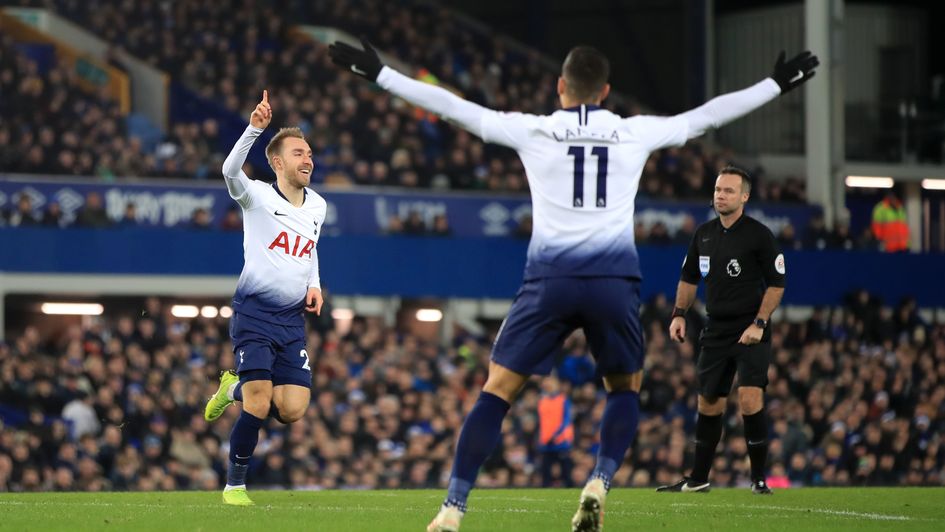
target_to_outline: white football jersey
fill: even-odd
[[[662,147],[683,145],[688,137],[688,121],[682,117],[640,116],[625,118],[593,105],[582,105],[543,116],[515,113],[487,112],[482,114],[480,135],[483,140],[511,147],[517,151],[523,163],[531,191],[533,214],[533,230],[528,252],[525,279],[561,276],[609,276],[642,277],[634,239],[634,203],[643,168],[651,152]]]
[[[385,65],[376,80],[380,86],[416,105],[436,113],[487,141],[516,149],[524,165],[531,192],[533,211],[533,230],[528,252],[525,279],[561,276],[602,276],[641,277],[639,261],[634,239],[634,201],[645,162],[652,151],[665,147],[678,146],[712,128],[716,128],[760,107],[780,94],[780,86],[769,77],[748,88],[716,97],[699,107],[672,117],[640,116],[625,118],[593,105],[582,105],[545,116],[498,112],[467,101],[442,88],[414,80]]]
[[[288,325],[303,325],[302,313],[308,286],[320,287],[316,246],[327,211],[327,202],[319,195],[306,187],[301,207],[294,207],[278,189],[277,185],[249,179],[241,170],[235,172],[232,167],[240,168],[255,138],[262,131],[249,127],[230,155],[243,155],[231,163],[230,157],[223,167],[229,193],[243,209],[244,251],[244,264],[233,300],[233,308],[237,312],[270,322]]]

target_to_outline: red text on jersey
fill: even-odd
[[[290,246],[290,238],[286,231],[282,231],[269,246],[269,250],[273,250],[277,248],[281,249],[284,253],[300,258],[307,256],[312,259],[311,251],[315,246],[315,242],[309,239],[296,234],[294,241]],[[304,246],[300,244],[305,241]]]

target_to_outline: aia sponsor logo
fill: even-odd
[[[283,231],[276,237],[268,247],[271,250],[280,250],[284,253],[299,258],[307,257],[311,259],[312,255],[311,253],[315,246],[315,242],[313,240],[296,235],[293,242],[290,238],[287,232]]]

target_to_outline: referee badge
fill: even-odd
[[[699,269],[701,274],[704,279],[709,272],[710,260],[710,256],[699,256]]]

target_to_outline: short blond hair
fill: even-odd
[[[266,147],[265,151],[268,163],[274,170],[273,161],[273,157],[281,152],[283,139],[293,137],[305,140],[305,137],[301,129],[297,127],[285,127],[280,129],[272,138]]]

